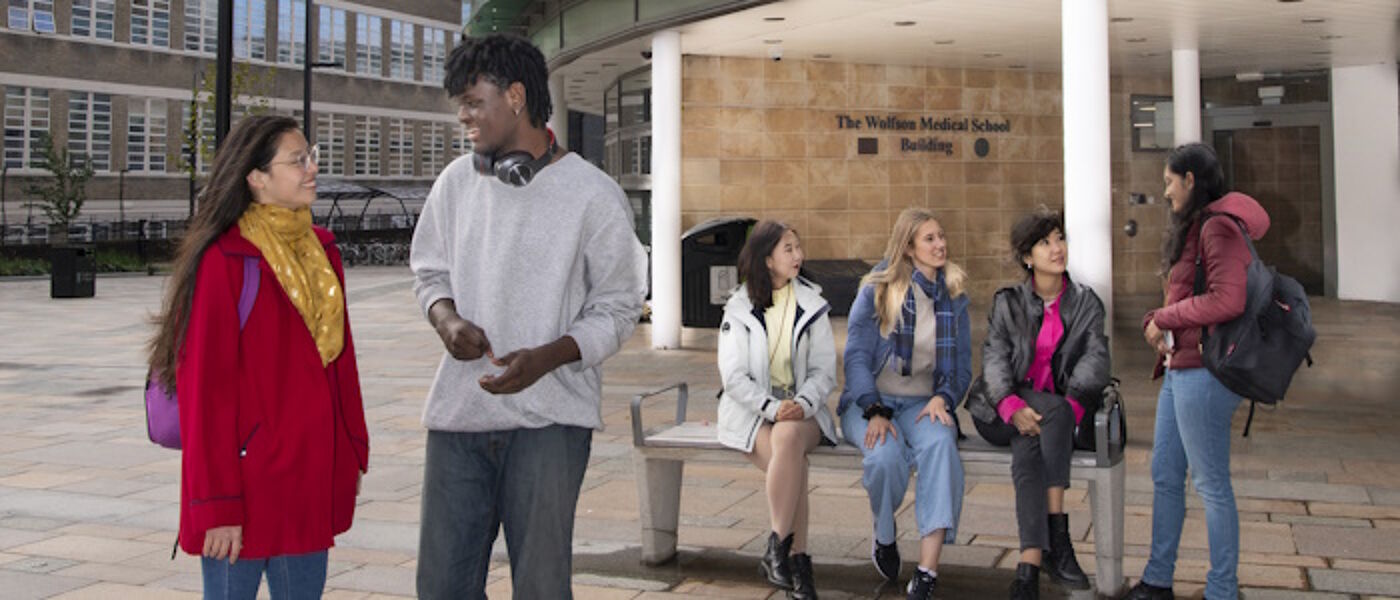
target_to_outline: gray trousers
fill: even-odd
[[[991,444],[1012,447],[1011,469],[1016,497],[1016,510],[1021,548],[1049,548],[1046,490],[1051,487],[1069,488],[1070,462],[1075,446],[1075,427],[1073,411],[1063,396],[1021,389],[1018,393],[1026,404],[1041,415],[1039,436],[1024,436],[1012,425],[998,419],[989,424],[973,419],[979,434]]]

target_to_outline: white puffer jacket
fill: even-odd
[[[771,395],[767,332],[743,285],[731,294],[726,306],[718,340],[718,364],[724,387],[718,410],[718,438],[723,445],[747,452],[751,451],[761,422],[775,420],[780,401]],[[794,369],[795,399],[804,410],[804,418],[816,420],[824,437],[833,442],[840,442],[826,402],[836,383],[835,345],[828,314],[830,306],[820,294],[820,286],[800,277],[793,282],[797,303],[794,343],[791,353],[791,363]]]

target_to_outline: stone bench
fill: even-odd
[[[682,473],[685,461],[695,459],[731,459],[739,453],[718,443],[715,424],[687,421],[688,385],[682,382],[637,395],[630,404],[636,476],[640,504],[642,561],[652,566],[672,560],[676,555]],[[1116,382],[1106,390],[1103,406],[1095,415],[1096,451],[1076,451],[1072,457],[1071,478],[1088,481],[1095,545],[1097,593],[1114,597],[1123,590],[1124,465],[1123,460],[1124,439],[1121,401]],[[973,435],[958,443],[959,453],[967,471],[1010,473],[1011,449],[994,446]],[[809,455],[811,464],[824,467],[860,469],[861,452],[855,447],[845,443],[835,447],[821,446]],[[642,416],[643,404],[674,390],[677,404],[674,422],[646,430]]]

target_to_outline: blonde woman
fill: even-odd
[[[945,232],[932,213],[924,209],[912,208],[900,213],[881,264],[865,277],[848,317],[848,337],[845,352],[845,385],[838,408],[844,438],[863,450],[863,484],[869,495],[874,522],[872,557],[878,572],[889,581],[898,579],[901,561],[896,543],[895,516],[908,487],[910,467],[918,469],[915,510],[920,542],[919,564],[906,590],[909,600],[933,598],[942,545],[954,539],[964,490],[964,474],[957,448],[953,408],[963,397],[970,383],[970,321],[964,271],[949,261]]]
[[[808,514],[807,455],[820,444],[835,445],[836,432],[825,401],[835,385],[835,345],[828,315],[829,307],[818,286],[799,276],[804,255],[796,231],[774,220],[756,224],[738,258],[743,284],[726,303],[718,347],[718,362],[724,385],[718,413],[718,432],[721,443],[744,452],[755,465],[766,473],[765,488],[769,507],[771,530],[760,570],[771,585],[790,591],[789,597],[798,600],[815,600],[817,596],[807,541]]]

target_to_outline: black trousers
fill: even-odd
[[[1015,426],[998,419],[991,423],[984,423],[977,419],[972,419],[980,435],[991,444],[999,446],[1010,446],[1012,450],[1012,462],[1011,469],[1016,497],[1016,510],[1021,548],[1049,548],[1046,490],[1051,487],[1069,488],[1070,462],[1076,443],[1074,413],[1064,396],[1022,389],[1017,391],[1026,404],[1041,415],[1040,434],[1036,436],[1022,436]],[[1092,435],[1092,425],[1085,428]]]

